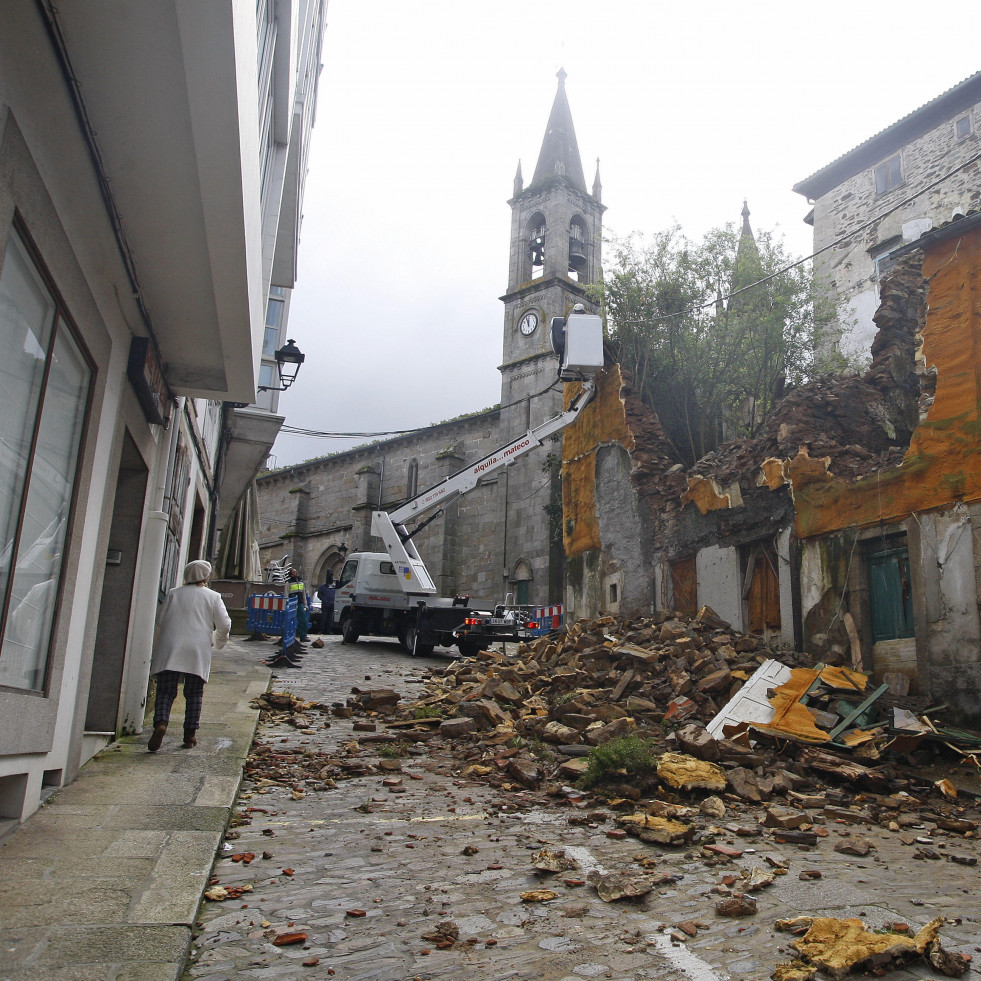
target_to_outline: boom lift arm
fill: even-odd
[[[420,517],[435,508],[473,489],[483,477],[510,464],[574,422],[595,394],[595,374],[603,367],[602,322],[600,316],[585,314],[578,305],[567,321],[557,318],[552,321],[553,346],[560,358],[559,378],[564,381],[580,380],[582,385],[567,409],[469,466],[462,469],[391,512],[373,511],[371,533],[381,538],[395,568],[400,585],[406,594],[434,597],[438,590],[403,523],[413,517]]]

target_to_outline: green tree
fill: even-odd
[[[741,233],[731,225],[708,232],[700,242],[692,242],[675,226],[646,240],[636,235],[613,241],[605,254],[612,259],[598,297],[604,305],[610,341],[644,399],[657,413],[682,462],[689,466],[730,437],[757,435],[765,417],[786,386],[801,384],[812,370],[815,308],[809,267],[794,264],[795,260],[771,233],[751,234],[746,210]]]

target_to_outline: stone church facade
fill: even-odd
[[[337,576],[347,552],[381,550],[381,543],[370,534],[371,511],[392,508],[562,411],[562,392],[549,334],[551,318],[566,316],[577,302],[596,312],[586,293],[589,285],[601,281],[602,205],[598,169],[591,189],[587,189],[564,82],[562,70],[533,178],[525,188],[520,166],[514,180],[507,290],[503,296],[504,316],[501,403],[496,409],[266,474],[258,479],[260,526],[258,535],[263,564],[287,554],[308,583],[322,582],[328,573]],[[515,602],[544,604],[562,602],[565,567],[562,539],[561,442],[534,449],[508,468],[489,475],[476,489],[447,505],[444,513],[413,538],[443,596],[468,594],[474,604],[490,605],[511,595]]]

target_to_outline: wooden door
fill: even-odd
[[[673,607],[675,611],[687,616],[696,616],[698,609],[696,561],[694,556],[689,558],[674,561],[670,563],[670,568],[673,596]]]
[[[778,577],[776,551],[772,542],[759,542],[750,546],[747,557],[744,593],[748,610],[748,632],[766,635],[779,632],[781,627],[779,576]]]

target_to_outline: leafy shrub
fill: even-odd
[[[653,740],[627,734],[590,749],[588,757],[588,769],[579,782],[584,786],[589,787],[604,783],[625,781],[641,785],[648,783],[655,776],[657,763]]]

